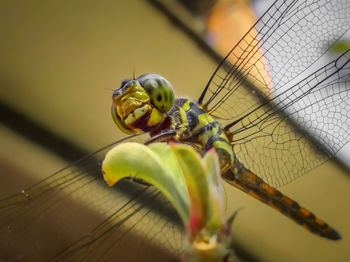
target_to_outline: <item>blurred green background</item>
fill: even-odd
[[[145,73],[159,73],[166,77],[174,86],[177,96],[198,97],[218,64],[178,27],[174,26],[165,15],[147,1],[134,0],[124,1],[44,1],[40,0],[22,1],[5,1],[0,1],[0,101],[43,126],[48,130],[87,151],[93,151],[124,136],[113,123],[110,112],[112,90],[119,87],[122,79]],[[338,165],[336,161],[329,161],[309,174],[280,189],[333,226],[342,234],[343,239],[337,242],[326,240],[309,233],[280,214],[246,195],[231,188],[226,189],[229,201],[228,210],[238,206],[244,207],[234,224],[234,233],[238,242],[260,261],[348,261],[350,257],[350,212],[349,208],[350,194],[350,183],[347,170]],[[67,163],[48,149],[43,148],[1,124],[0,129],[0,161],[1,197],[17,192],[61,168]]]

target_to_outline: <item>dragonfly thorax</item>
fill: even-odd
[[[224,171],[231,167],[235,159],[235,156],[230,142],[222,128],[219,122],[215,120],[212,116],[195,101],[188,98],[176,98],[174,108],[168,113],[172,121],[171,125],[171,129],[176,131],[176,139],[182,142],[191,144],[201,153],[206,153],[210,148],[215,148],[218,154],[222,171]]]

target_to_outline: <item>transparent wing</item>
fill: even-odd
[[[279,186],[287,183],[316,167],[335,154],[346,144],[350,141],[350,68],[349,51],[313,73],[298,83],[288,88],[272,99],[268,100],[262,105],[249,112],[239,121],[230,126],[229,130],[233,137],[234,148],[239,158],[247,167],[261,176],[271,184],[275,186]],[[317,142],[321,141],[322,145]]]
[[[120,181],[114,188],[108,188],[103,180],[100,164],[106,152],[118,143],[140,139],[136,135],[117,142],[102,149],[97,152],[72,164],[35,185],[7,198],[0,200],[0,251],[3,260],[10,261],[24,260],[37,261],[46,261],[56,257],[56,260],[80,260],[111,261],[112,256],[117,261],[128,261],[142,257],[142,259],[153,258],[157,254],[161,262],[177,256],[181,253],[181,223],[176,213],[160,193],[152,187],[148,187],[127,181]],[[93,255],[89,252],[90,247],[94,248]],[[88,234],[85,238],[80,238]]]
[[[56,255],[53,261],[112,261],[117,259],[119,261],[139,261],[142,257],[142,261],[162,261],[175,260],[180,258],[183,251],[182,246],[182,229],[181,222],[176,212],[160,191],[153,187],[145,187],[136,191],[127,202],[115,211],[112,215],[86,235]],[[129,182],[127,188],[131,187]]]
[[[229,53],[217,68],[206,87],[203,91],[198,101],[213,115],[226,120],[238,120],[248,112],[260,105],[262,99],[271,97],[286,84],[297,77],[327,51],[329,46],[342,36],[350,28],[350,2],[346,0],[325,1],[313,0],[294,0],[282,1],[277,0],[265,13]],[[247,86],[256,88],[261,91],[260,98],[253,103],[248,99],[252,91]]]
[[[234,150],[243,164],[274,186],[286,184],[317,166],[334,154],[349,141],[349,109],[347,101],[349,97],[346,74],[349,74],[345,55],[341,59],[322,67],[319,71],[312,73],[319,66],[329,46],[343,35],[350,28],[350,2],[345,0],[329,1],[276,1],[257,22],[254,26],[231,51],[217,69],[198,101],[214,116],[219,118],[233,136]],[[322,147],[317,141],[326,141],[326,147]],[[342,121],[336,121],[335,117],[340,117]]]

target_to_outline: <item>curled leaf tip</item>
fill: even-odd
[[[107,178],[105,178],[105,180],[109,187],[111,187],[118,181],[114,181]]]
[[[110,173],[109,167],[102,166],[104,167],[102,169],[103,177],[109,187],[111,187],[116,184],[119,180],[119,179],[114,176],[111,176],[111,171]]]

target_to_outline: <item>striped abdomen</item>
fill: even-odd
[[[224,174],[221,175],[227,182],[246,193],[255,198],[275,209],[286,216],[292,219],[297,223],[301,225],[306,229],[320,236],[335,240],[341,239],[341,235],[334,229],[322,220],[317,217],[306,208],[302,207],[295,201],[286,196],[276,189],[270,186],[257,176],[243,167],[239,175],[234,175],[230,169]]]

